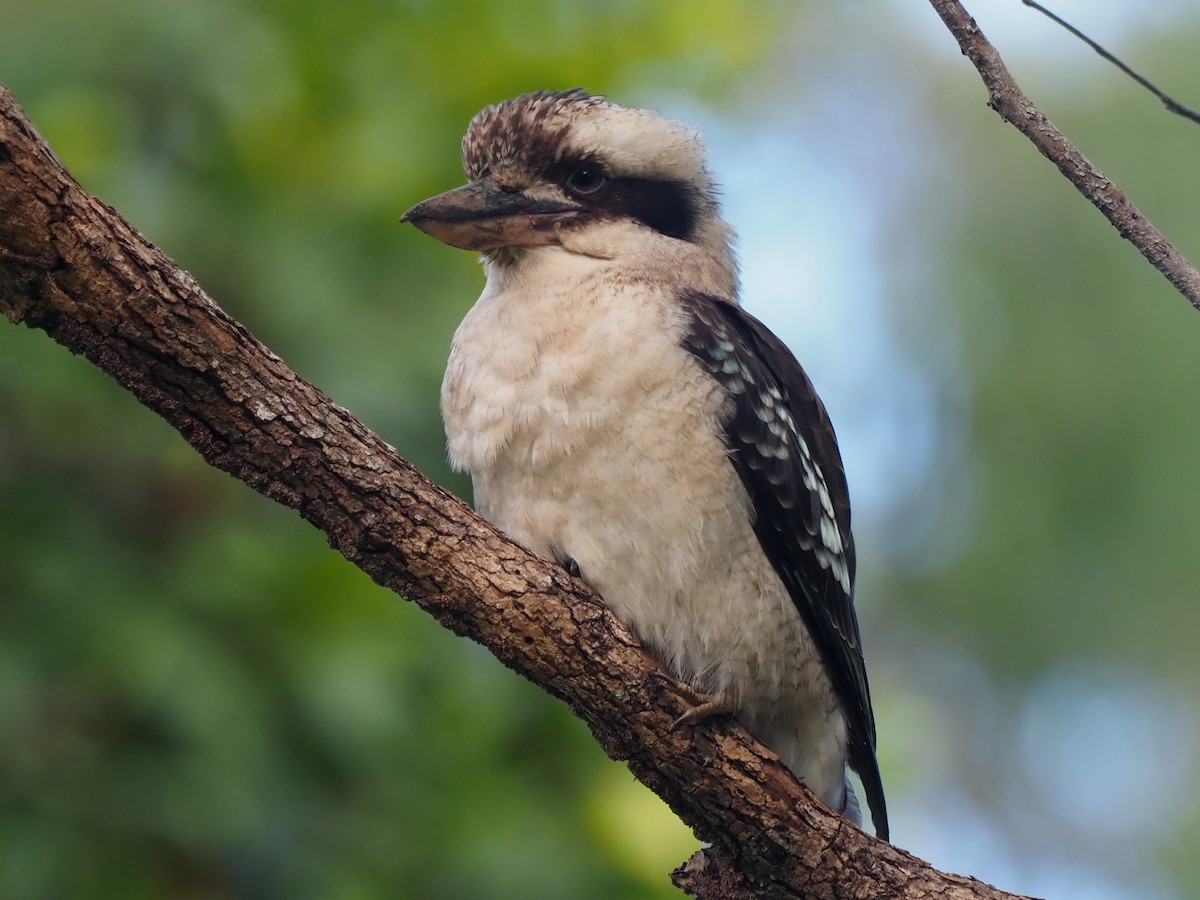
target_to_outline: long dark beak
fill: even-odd
[[[400,222],[410,222],[425,233],[452,246],[475,251],[485,251],[508,247],[530,247],[557,243],[556,224],[578,212],[578,207],[564,201],[535,199],[522,192],[502,190],[491,178],[483,178],[466,185],[440,194],[415,205],[401,217]]]

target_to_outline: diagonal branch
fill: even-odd
[[[1200,114],[1175,100],[1110,52],[1100,44],[1047,8],[1034,0],[1023,0],[1024,5],[1031,7],[1042,14],[1085,43],[1104,60],[1110,63],[1156,97],[1167,110],[1193,122],[1200,123]]]
[[[957,0],[929,0],[957,41],[962,51],[977,68],[989,93],[988,105],[1025,135],[1043,155],[1056,165],[1081,194],[1097,207],[1124,238],[1132,243],[1153,266],[1160,271],[1193,306],[1200,310],[1200,273],[1130,201],[1121,189],[1113,183],[1078,150],[1048,119],[1019,88],[994,47],[986,38],[970,15]]]
[[[445,626],[482,644],[507,665],[569,704],[611,757],[626,760],[633,773],[713,846],[675,874],[677,883],[701,898],[780,897],[1011,898],[973,879],[942,874],[904,851],[869,837],[820,805],[770,753],[730,720],[676,733],[669,726],[683,708],[650,677],[657,666],[587,587],[557,566],[524,550],[423,476],[347,412],[295,373],[213,302],[190,277],[109,208],[82,190],[38,135],[6,89],[0,87],[0,307],[11,320],[43,331],[73,352],[82,354],[173,425],[207,461],[297,512],[327,535],[331,545],[380,584],[419,604]]]

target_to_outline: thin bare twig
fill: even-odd
[[[1078,29],[1045,7],[1033,0],[1021,0],[1024,4],[1038,11],[1090,46],[1096,53],[1119,69],[1158,98],[1169,111],[1200,124],[1200,114],[1176,101],[1095,41]]]
[[[1130,201],[1123,191],[1086,158],[1019,88],[994,47],[986,38],[970,15],[957,0],[929,0],[957,41],[962,51],[976,67],[989,93],[988,105],[1025,135],[1110,222],[1195,308],[1200,309],[1200,273],[1158,229],[1154,227]]]

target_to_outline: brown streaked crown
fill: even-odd
[[[606,105],[606,101],[579,88],[558,92],[539,91],[525,94],[487,107],[474,117],[462,142],[462,155],[465,174],[472,181],[502,169],[518,168],[533,173],[545,172],[558,164],[572,149],[568,137],[573,117],[584,109]]]

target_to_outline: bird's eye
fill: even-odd
[[[582,167],[573,171],[566,179],[565,186],[570,193],[579,196],[584,196],[594,194],[604,185],[606,178],[604,174],[600,169],[593,167]]]

